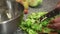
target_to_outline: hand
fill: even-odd
[[[51,28],[56,30],[60,30],[60,17],[55,18],[53,21],[52,19],[49,25],[48,23],[48,28]]]

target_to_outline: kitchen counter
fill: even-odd
[[[34,12],[45,11],[49,11],[53,10],[59,0],[43,0],[42,6],[40,6],[37,8],[30,8],[29,6],[29,12],[26,16],[25,14],[23,19],[26,19],[26,17],[29,13],[30,14]],[[23,34],[23,33],[20,29],[16,29],[18,30],[14,33],[17,34]]]

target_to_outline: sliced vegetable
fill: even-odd
[[[52,29],[46,28],[44,28],[43,31],[45,33],[50,33]]]
[[[52,29],[48,28],[47,27],[47,26],[52,18],[49,18],[41,22],[40,22],[39,18],[48,12],[39,12],[37,13],[33,13],[29,15],[28,15],[27,19],[21,22],[20,27],[21,29],[25,31],[29,34],[38,34],[39,32],[44,33],[51,33],[49,32],[54,31]]]
[[[34,24],[30,27],[33,27],[31,28],[37,31],[40,31],[41,33],[42,29],[42,24]]]
[[[29,4],[31,7],[35,7],[39,5],[41,5],[41,4],[43,0],[29,0]]]
[[[28,34],[39,34],[37,32],[31,29],[29,29],[27,30]]]

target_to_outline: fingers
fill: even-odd
[[[46,26],[49,28],[55,29],[56,30],[60,30],[60,17],[59,17],[55,18],[55,19],[50,21],[50,23]]]
[[[52,24],[48,24],[48,26],[47,27],[52,29],[59,30],[60,30],[60,23],[56,23]]]

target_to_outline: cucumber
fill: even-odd
[[[40,5],[41,5],[43,0],[30,0],[29,2],[29,6],[32,7],[36,7]]]

